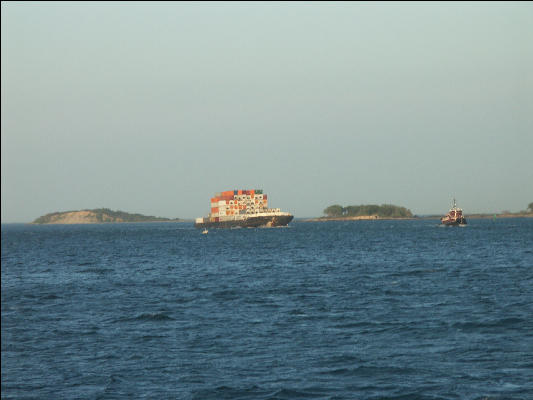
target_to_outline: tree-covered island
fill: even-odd
[[[368,205],[351,205],[343,207],[343,206],[336,204],[328,207],[323,211],[326,216],[321,219],[374,219],[383,218],[387,219],[392,218],[412,218],[413,216],[410,210],[404,207],[389,204],[375,205],[372,204]]]
[[[133,214],[122,211],[116,211],[106,208],[101,208],[97,209],[73,211],[57,212],[47,214],[36,219],[31,223],[36,224],[73,224],[96,223],[114,223],[137,222],[177,222],[182,221],[177,218],[173,219],[151,216],[147,216],[136,213]]]

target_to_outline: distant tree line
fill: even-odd
[[[126,222],[137,222],[160,221],[169,221],[170,219],[166,218],[151,216],[146,216],[141,214],[135,213],[133,214],[121,211],[113,211],[107,208],[102,208],[98,209],[90,210],[90,211],[94,212],[96,219],[100,222],[105,222],[110,218],[114,220],[120,219]]]
[[[331,217],[346,217],[367,216],[376,215],[383,218],[408,218],[414,216],[408,208],[388,204],[376,205],[352,205],[344,207],[336,204],[328,207],[323,211],[326,216]]]

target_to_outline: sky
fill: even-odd
[[[245,2],[122,2],[38,3],[1,2],[1,222],[29,222],[49,212],[101,208],[173,218],[192,218],[207,215],[213,193],[233,189],[262,189],[269,195],[269,205],[302,217],[320,216],[329,205],[393,204],[409,208],[414,214],[446,214],[454,196],[465,213],[523,211],[533,200],[533,3],[529,2],[412,2],[297,2],[267,3]]]

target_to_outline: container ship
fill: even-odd
[[[440,219],[442,224],[448,226],[463,226],[467,224],[466,220],[462,213],[462,209],[458,208],[456,204],[455,198],[454,197],[452,207],[448,213]]]
[[[273,209],[268,207],[268,199],[261,189],[253,190],[233,190],[216,193],[211,200],[211,211],[207,217],[197,218],[194,226],[197,228],[225,228],[248,227],[269,227],[286,226],[293,219],[293,215],[287,212],[283,212],[278,208]]]

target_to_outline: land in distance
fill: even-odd
[[[479,219],[502,218],[522,218],[524,217],[529,218],[533,217],[533,212],[526,212],[520,211],[522,212],[512,213],[511,212],[493,213],[489,214],[485,213],[481,213],[465,214],[465,218],[475,219]],[[429,218],[434,216],[425,216]],[[438,218],[435,215],[434,218]]]
[[[389,204],[375,205],[376,204],[364,205],[352,205],[344,207],[336,204],[328,207],[323,211],[325,216],[307,220],[309,221],[356,220],[392,219],[409,219],[413,218],[413,214],[407,208]]]
[[[413,215],[409,209],[393,205],[385,204],[381,205],[368,205],[348,206],[344,207],[339,205],[334,205],[330,206],[324,210],[325,216],[305,219],[303,221],[311,222],[330,221],[378,220],[388,220],[392,219],[397,220],[426,219],[439,219],[445,214],[439,215],[429,215],[421,216]],[[474,219],[479,218],[505,218],[528,217],[533,217],[533,203],[530,203],[527,210],[514,213],[508,211],[504,211],[500,213],[482,214],[478,213],[466,214],[466,217]]]
[[[375,215],[361,215],[359,216],[333,217],[324,216],[315,218],[309,218],[301,220],[304,222],[315,222],[336,221],[345,221],[368,220],[405,220],[420,219],[416,216],[408,217],[382,217]]]
[[[104,223],[121,223],[144,222],[183,222],[183,220],[176,218],[172,219],[152,216],[147,216],[137,213],[133,214],[122,211],[113,211],[107,208],[102,208],[98,209],[73,211],[57,212],[47,214],[36,219],[31,223],[36,224],[81,224]]]
[[[498,213],[466,213],[465,216],[471,219],[506,218],[520,218],[524,217],[529,218],[533,217],[533,202],[529,204],[527,210],[517,211],[519,212],[502,211]],[[440,215],[426,215],[422,218],[429,219],[436,218],[440,218]]]

